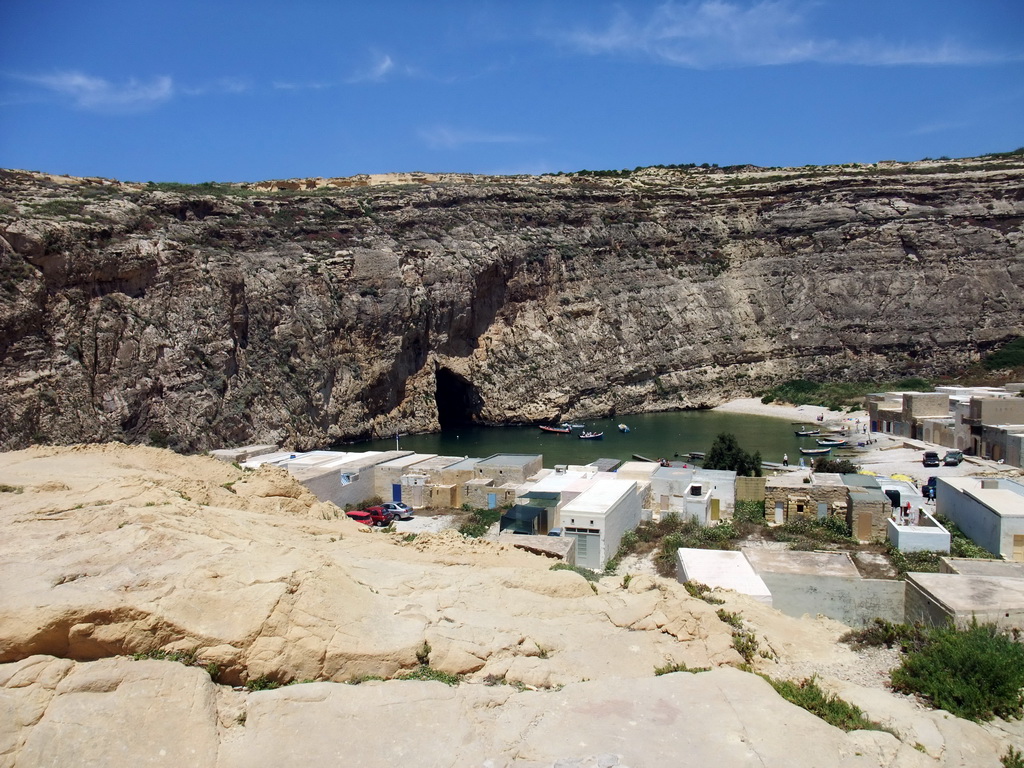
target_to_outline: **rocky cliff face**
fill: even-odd
[[[1024,158],[1004,157],[951,162],[793,169],[647,169],[624,176],[481,177],[417,175],[171,188],[0,171],[0,447],[13,448],[40,441],[149,441],[191,450],[256,441],[274,441],[305,448],[343,439],[436,429],[449,421],[520,422],[711,405],[786,378],[868,377],[949,371],[1024,330]]]

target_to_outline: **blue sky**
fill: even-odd
[[[598,0],[475,2],[180,0],[169,2],[94,0],[1,0],[0,5],[0,167],[141,181],[234,181],[400,171],[534,173],[691,162],[777,166],[968,156],[1024,146],[1024,0],[697,0],[693,2],[602,2]]]

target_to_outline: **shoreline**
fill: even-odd
[[[850,420],[866,420],[868,414],[863,409],[850,412],[830,409],[822,406],[806,405],[797,406],[788,404],[764,403],[758,398],[738,398],[713,407],[711,411],[717,411],[786,419],[792,422],[799,421],[811,424]],[[822,422],[817,418],[822,416]]]
[[[981,475],[1014,477],[1024,475],[1023,469],[968,455],[959,466],[924,467],[920,459],[924,450],[934,450],[942,454],[950,448],[921,440],[875,432],[860,433],[860,429],[868,425],[866,411],[860,410],[850,412],[833,410],[821,406],[762,403],[759,398],[738,398],[710,409],[716,411],[770,417],[821,425],[824,430],[841,430],[845,427],[853,429],[851,438],[855,440],[858,434],[873,441],[870,445],[860,446],[832,454],[831,458],[848,458],[865,472],[887,476],[900,475],[912,478],[918,486],[931,477]],[[799,457],[792,457],[789,468],[771,467],[766,473],[799,471]],[[820,415],[823,421],[816,421]]]

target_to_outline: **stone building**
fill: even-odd
[[[771,523],[782,524],[797,517],[809,517],[820,519],[834,515],[846,516],[847,488],[841,475],[833,473],[815,473],[808,470],[788,472],[784,474],[768,477],[765,483],[765,508],[766,520]]]

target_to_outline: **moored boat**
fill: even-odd
[[[819,446],[838,447],[845,447],[849,446],[849,442],[845,440],[817,439],[816,442]]]
[[[812,448],[806,448],[800,447],[799,450],[801,454],[808,455],[825,455],[830,453],[832,447]]]
[[[553,427],[544,425],[540,425],[539,428],[542,431],[550,433],[565,434],[571,434],[571,429],[567,427]]]
[[[584,424],[574,423],[563,423],[560,425],[564,428],[573,429],[582,429],[586,426]]]
[[[603,432],[584,432],[579,435],[579,439],[603,439]]]
[[[795,431],[795,435],[800,436],[809,436],[820,435],[820,431],[818,428],[813,430],[805,430]]]
[[[628,433],[630,432],[630,428],[625,424],[623,423],[616,425],[620,432],[624,433]]]

